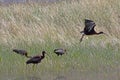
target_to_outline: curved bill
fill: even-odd
[[[102,33],[107,36],[109,35],[106,33]]]

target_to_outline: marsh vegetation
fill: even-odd
[[[22,4],[13,4],[5,6],[0,6],[0,63],[0,80],[22,80],[20,79],[27,80],[114,80],[119,80],[120,78],[119,74],[120,74],[120,31],[119,24],[120,26],[120,0],[83,0],[73,0],[71,1],[62,1],[58,3],[47,3],[42,4],[38,3]],[[26,66],[25,63],[28,59],[19,55],[13,54],[12,50],[13,48],[24,49],[28,51],[29,55],[35,55],[39,54],[43,50],[47,51],[50,56],[46,56],[44,60],[33,70],[32,65]],[[84,20],[85,18],[94,20],[96,24],[96,31],[104,31],[109,35],[89,36],[85,37],[82,43],[79,42],[81,36],[80,31],[82,31],[84,27]],[[65,48],[68,54],[63,55],[58,57],[53,51],[56,48]]]

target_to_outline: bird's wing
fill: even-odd
[[[54,49],[54,52],[58,51],[60,49]]]
[[[41,58],[36,56],[28,60],[28,62],[34,62],[40,60],[40,59]]]
[[[84,30],[85,32],[89,32],[94,31],[94,28],[96,25],[94,21],[85,19],[85,26]]]
[[[13,51],[19,54],[24,54],[28,52],[24,50],[23,50],[13,49]]]
[[[27,51],[23,50],[19,50],[19,53],[23,54],[23,55],[27,53]]]
[[[56,54],[58,52],[64,53],[64,50],[62,49],[55,49]]]

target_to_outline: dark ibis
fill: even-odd
[[[28,56],[28,54],[26,50],[23,50],[13,49],[13,53],[14,52],[23,56],[26,56],[27,58],[31,58],[31,56]]]
[[[96,32],[94,29],[96,25],[94,21],[86,19],[85,20],[85,25],[84,30],[79,33],[83,33],[81,38],[80,41],[81,42],[85,34],[86,35],[93,35],[106,34],[103,32]]]
[[[40,55],[34,56],[27,61],[26,64],[37,64],[41,62],[41,60],[45,58],[45,56],[46,52],[44,51],[42,51],[42,55]]]
[[[58,48],[60,49],[55,49],[54,52],[55,53],[59,56],[60,54],[61,56],[66,53],[66,49]]]

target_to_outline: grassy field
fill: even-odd
[[[120,31],[119,27],[120,23],[120,0],[101,0],[103,1],[97,0],[73,0],[71,1],[63,1],[58,3],[42,4],[38,3],[20,4],[16,4],[6,5],[0,6],[0,44],[0,80],[114,80],[120,80],[120,35],[119,37]],[[19,55],[13,53],[12,50],[13,48],[24,49],[28,51],[29,55],[35,55],[40,54],[42,50],[46,50],[50,57],[46,55],[46,58],[37,66],[33,69],[32,65],[26,65],[25,63],[28,59]],[[79,42],[81,36],[80,31],[82,31],[84,27],[84,19],[88,18],[96,22],[96,31],[103,31],[108,35],[90,36],[85,36],[82,43]],[[59,57],[52,52],[56,48],[62,48],[60,47],[67,49],[67,54]]]

